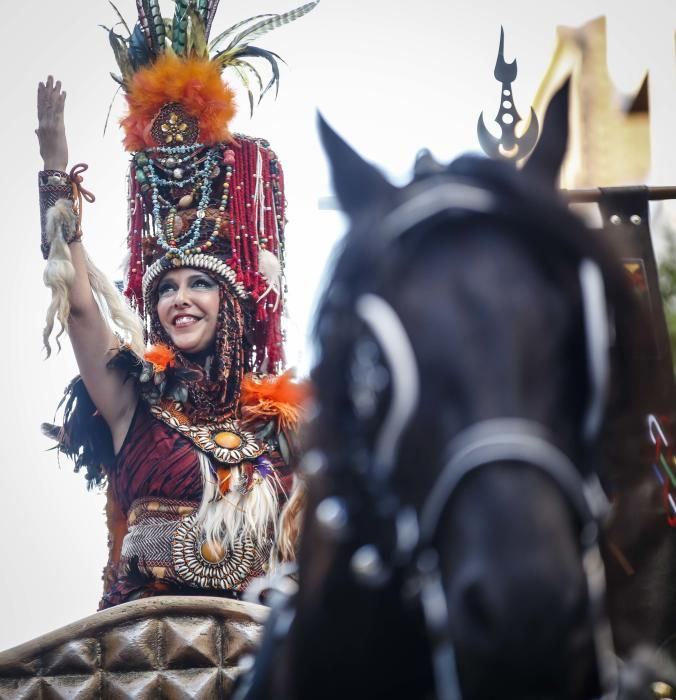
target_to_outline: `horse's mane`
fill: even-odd
[[[579,303],[578,269],[581,260],[590,259],[598,265],[603,275],[607,298],[615,330],[612,357],[612,378],[604,440],[613,463],[613,478],[632,479],[644,470],[636,469],[636,459],[647,443],[641,423],[650,389],[640,344],[641,334],[650,332],[620,260],[620,250],[602,232],[589,229],[552,189],[532,176],[515,170],[511,165],[474,156],[461,156],[444,169],[425,177],[415,177],[411,184],[446,180],[451,188],[454,183],[470,184],[488,191],[498,203],[493,212],[469,214],[458,221],[449,218],[425,227],[425,243],[432,236],[452,236],[458,231],[477,230],[479,219],[492,230],[501,231],[543,266],[547,274],[569,289],[573,303]],[[410,263],[416,245],[420,243],[422,231],[404,234],[399,240],[390,241],[379,222],[394,207],[406,199],[409,185],[399,190],[394,188],[385,193],[382,200],[363,210],[344,239],[336,255],[331,283],[321,299],[315,323],[315,336],[319,342],[320,358],[313,375],[319,395],[330,397],[336,408],[334,419],[344,414],[346,364],[354,337],[354,321],[350,311],[358,297],[369,291],[376,291],[397,273],[401,274]],[[613,449],[616,435],[622,435],[622,453]]]

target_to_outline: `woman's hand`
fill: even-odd
[[[64,119],[64,109],[66,93],[62,91],[60,81],[54,82],[53,77],[50,75],[45,83],[39,83],[37,97],[37,112],[39,125],[35,132],[38,137],[40,152],[44,162],[44,169],[65,171],[68,163],[68,150]]]

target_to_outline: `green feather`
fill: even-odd
[[[176,9],[174,15],[172,29],[172,47],[175,53],[182,56],[185,52],[187,45],[188,11],[189,0],[175,0],[176,4]]]
[[[245,40],[247,44],[266,33],[276,28],[283,26],[292,22],[308,13],[317,6],[320,0],[314,0],[295,9],[282,14],[274,15],[257,23],[236,35],[227,47],[226,51],[235,47],[240,44]]]
[[[148,20],[148,26],[152,48],[155,54],[160,54],[164,51],[166,43],[166,39],[164,23],[159,5],[159,0],[142,0],[144,10]]]
[[[206,26],[207,17],[209,6],[208,0],[196,0],[196,10],[202,18],[204,22],[205,26]]]
[[[263,83],[260,75],[256,68],[252,64],[247,61],[239,59],[241,60],[237,60],[237,65],[244,67],[248,71],[253,75],[256,80],[258,87],[259,92],[263,92]]]
[[[241,21],[224,30],[210,43],[209,47],[211,50],[215,49],[222,40],[241,27],[250,22],[264,18],[274,17],[276,15],[269,13],[257,15]]]

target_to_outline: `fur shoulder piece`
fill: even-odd
[[[247,375],[243,378],[241,390],[241,410],[243,419],[252,421],[258,419],[276,420],[278,429],[286,431],[297,429],[302,417],[303,410],[311,396],[311,392],[309,382],[295,382],[293,370],[289,370],[278,376],[259,376],[251,374]]]
[[[159,344],[151,346],[145,351],[144,356],[140,357],[127,346],[123,346],[120,351],[108,363],[108,367],[120,370],[128,377],[132,378],[138,382],[140,396],[148,403],[152,405],[164,399],[185,402],[188,398],[188,387],[191,382],[199,381],[202,377],[201,372],[177,366],[173,352],[169,347]]]

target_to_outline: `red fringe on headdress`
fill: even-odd
[[[144,304],[142,290],[142,280],[145,269],[143,249],[143,242],[144,230],[146,225],[142,195],[140,187],[136,177],[136,168],[131,164],[129,179],[129,209],[127,242],[129,253],[129,263],[124,294],[130,301],[132,305],[142,316],[144,312]]]

